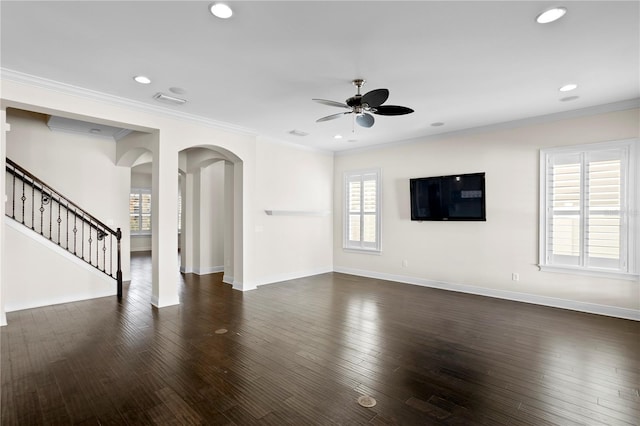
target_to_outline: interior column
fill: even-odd
[[[178,153],[172,149],[170,141],[162,143],[164,136],[158,131],[157,138],[154,142],[152,171],[152,305],[159,308],[172,305],[179,304],[178,291],[178,276],[179,272],[177,226],[178,221],[177,212],[178,182],[176,176],[178,172]]]

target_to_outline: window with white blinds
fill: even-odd
[[[349,249],[372,251],[380,251],[380,193],[379,170],[366,170],[368,171],[350,172],[345,173],[344,236],[344,248]]]
[[[635,160],[636,156],[634,146],[638,141],[621,141],[621,142],[586,145],[575,147],[565,147],[541,151],[541,218],[540,265],[542,269],[558,268],[628,275],[634,276],[637,266],[636,258],[638,239],[635,232],[637,224],[637,210],[633,208],[636,198]]]
[[[146,188],[133,188],[130,193],[129,211],[130,217],[130,228],[131,234],[151,234],[151,190]]]

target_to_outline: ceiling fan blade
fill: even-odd
[[[351,112],[343,112],[345,113],[340,113],[334,114],[320,118],[321,119],[316,120],[316,122],[321,122],[333,120],[341,117],[344,115],[353,113]]]
[[[389,96],[389,91],[386,89],[378,89],[370,91],[362,96],[362,104],[368,104],[371,108],[376,108],[383,104],[387,100]]]
[[[409,114],[414,112],[414,110],[410,108],[402,106],[388,105],[382,105],[384,106],[379,106],[375,108],[372,112],[379,115],[389,115],[387,116],[402,115]]]
[[[322,99],[311,99],[314,101],[325,105],[337,107],[346,108],[351,108],[345,104],[340,102]]]
[[[362,114],[364,115],[357,115],[356,118],[356,123],[363,127],[369,128],[373,126],[375,120],[373,116],[367,113]]]

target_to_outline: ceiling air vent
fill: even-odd
[[[288,132],[289,133],[296,136],[306,136],[310,134],[308,133],[300,130],[294,129]]]
[[[153,98],[161,102],[168,103],[176,105],[182,105],[186,103],[187,101],[183,99],[163,94],[164,93],[158,93],[153,96]]]

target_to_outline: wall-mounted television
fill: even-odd
[[[416,221],[486,221],[485,190],[485,173],[478,173],[464,174],[410,179],[411,220]]]

